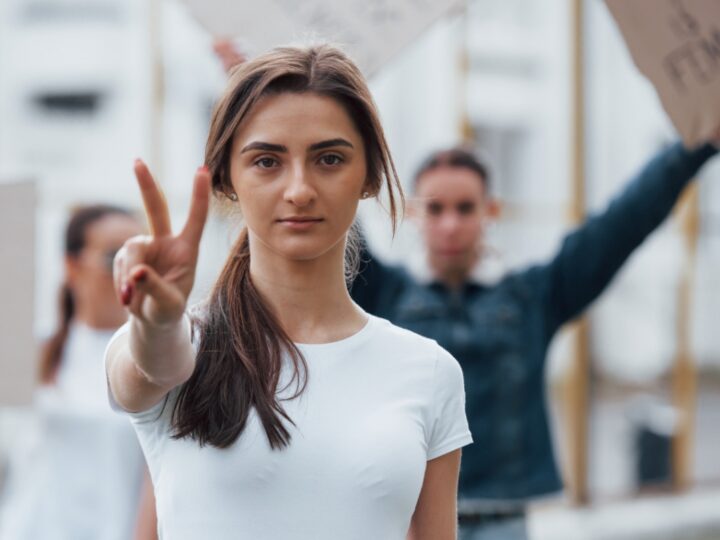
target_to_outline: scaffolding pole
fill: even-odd
[[[573,325],[572,330],[574,346],[574,354],[568,375],[565,391],[569,461],[567,470],[570,498],[574,505],[585,505],[589,501],[587,479],[588,457],[589,375],[590,367],[589,342],[589,324],[587,318],[584,317]],[[583,64],[584,50],[583,29],[584,11],[583,0],[573,0],[571,8],[571,126],[571,156],[570,171],[572,184],[571,217],[574,224],[580,224],[585,218],[585,101]]]
[[[682,491],[690,486],[692,473],[692,450],[694,430],[697,383],[697,374],[691,347],[691,320],[692,298],[696,261],[697,246],[699,234],[699,186],[694,182],[685,195],[681,203],[681,221],[687,254],[678,292],[677,329],[677,352],[671,375],[672,379],[671,386],[673,404],[679,413],[679,426],[672,442],[672,481],[675,490]]]

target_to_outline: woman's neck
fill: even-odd
[[[258,241],[251,241],[250,275],[254,285],[268,303],[292,341],[300,343],[325,343],[339,340],[358,332],[366,322],[366,316],[355,304],[348,293],[344,273],[344,241],[340,243],[321,256],[310,260],[291,260],[272,251]]]
[[[434,279],[441,283],[451,290],[461,289],[465,283],[469,280],[473,270],[479,262],[482,253],[478,250],[477,252],[469,253],[466,260],[463,264],[448,265],[429,257],[428,262],[429,267]]]

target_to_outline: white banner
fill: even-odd
[[[460,10],[464,4],[464,0],[269,0],[258,1],[237,0],[183,0],[197,20],[214,36],[236,38],[247,44],[250,54],[260,53],[280,45],[325,41],[341,46],[358,64],[368,78],[406,45],[416,38],[435,21],[441,17]]]
[[[0,406],[16,406],[30,404],[36,381],[38,353],[33,332],[34,318],[35,262],[35,219],[36,197],[35,183],[29,182],[5,183],[0,181],[0,297],[3,303],[0,312]]]
[[[720,0],[605,0],[623,35],[632,56],[639,69],[653,84],[667,113],[687,146],[696,146],[706,140],[720,128]]]

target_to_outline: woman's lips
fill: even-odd
[[[466,251],[462,249],[441,249],[436,252],[443,256],[450,257],[458,256],[463,255]]]
[[[292,230],[307,230],[318,224],[324,220],[322,218],[306,217],[291,217],[278,220],[280,224]]]

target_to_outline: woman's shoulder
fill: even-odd
[[[435,362],[441,356],[447,356],[452,358],[436,341],[394,324],[388,320],[373,316],[377,327],[374,342],[382,346],[384,350],[395,352],[402,352],[404,356],[410,356],[416,359],[422,358]]]
[[[372,355],[377,365],[382,369],[384,376],[401,382],[405,389],[416,388],[427,398],[432,397],[433,400],[443,400],[443,394],[463,393],[464,384],[462,370],[457,360],[434,340],[393,324],[387,320],[375,318],[378,328],[374,334]]]

